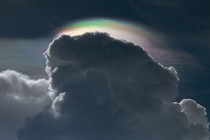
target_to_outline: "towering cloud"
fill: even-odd
[[[50,94],[54,100],[51,105],[33,117],[27,119],[24,126],[18,132],[18,139],[21,140],[114,140],[209,140],[208,123],[205,108],[198,104],[192,100],[184,100],[179,103],[174,101],[178,93],[178,78],[176,70],[172,67],[166,68],[157,63],[143,50],[138,46],[127,42],[114,39],[103,33],[87,33],[83,35],[74,37],[68,36],[62,36],[54,40],[50,45],[45,54],[47,61],[47,65],[46,70],[49,76],[49,80],[51,92]]]
[[[19,128],[23,126],[25,118],[28,116],[34,115],[39,112],[48,104],[49,104],[50,100],[49,96],[47,95],[48,91],[48,84],[47,80],[43,79],[35,80],[30,79],[29,77],[20,73],[16,71],[8,70],[7,70],[0,73],[0,139],[3,140],[16,140],[16,132]]]

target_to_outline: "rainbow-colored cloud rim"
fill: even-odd
[[[148,55],[154,56],[152,57],[160,59],[158,58],[164,59],[164,58],[160,56],[168,55],[172,55],[172,52],[171,52],[165,48],[164,47],[165,43],[163,40],[161,35],[156,32],[153,31],[147,27],[136,23],[125,20],[114,19],[110,18],[93,18],[89,19],[85,19],[71,22],[60,28],[56,31],[56,36],[66,35],[75,36],[83,34],[87,32],[104,32],[108,33],[111,37],[133,43],[140,46],[150,54]]]
[[[118,39],[122,39],[142,46],[143,48],[150,44],[152,40],[156,40],[154,34],[153,34],[145,27],[141,25],[131,22],[123,20],[119,20],[107,18],[93,18],[91,19],[80,20],[78,21],[72,22],[58,29],[56,33],[56,36],[64,35],[69,35],[74,36],[83,34],[87,32],[97,32],[95,31],[101,32],[105,32],[109,34],[113,37]]]

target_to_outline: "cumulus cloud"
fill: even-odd
[[[49,104],[50,100],[49,96],[47,95],[48,91],[48,84],[47,80],[43,79],[35,80],[30,79],[29,77],[16,71],[11,70],[7,70],[0,73],[0,127],[0,139],[3,140],[16,140],[16,131],[22,127],[24,123],[25,118],[28,116],[34,115],[42,110],[45,105]]]
[[[138,46],[127,42],[114,39],[103,33],[87,33],[83,35],[74,37],[68,36],[61,36],[53,41],[45,53],[47,64],[46,70],[49,76],[51,95],[54,100],[50,106],[35,116],[27,119],[24,126],[18,132],[18,139],[21,140],[104,140],[114,140],[118,139],[125,140],[209,140],[208,123],[205,108],[198,104],[192,100],[184,100],[179,103],[174,101],[178,93],[178,78],[176,70],[172,67],[164,67],[156,62],[143,50]]]

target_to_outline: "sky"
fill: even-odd
[[[150,140],[209,140],[209,131],[208,127],[210,107],[210,42],[209,38],[210,32],[210,2],[206,0],[170,0],[123,0],[119,1],[109,0],[14,0],[0,0],[0,107],[0,139],[17,140],[31,140],[35,139],[46,140],[80,140],[109,139],[114,140],[118,139],[129,140],[145,139]],[[104,33],[83,33],[96,31]]]

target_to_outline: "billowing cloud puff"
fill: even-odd
[[[54,99],[51,105],[35,116],[27,119],[24,127],[18,131],[18,139],[21,140],[119,140],[209,140],[208,123],[205,108],[198,104],[192,100],[184,100],[180,103],[174,102],[178,93],[178,78],[176,70],[172,67],[166,68],[157,63],[143,50],[138,46],[127,42],[114,39],[103,33],[88,33],[83,35],[74,37],[66,36],[62,36],[54,40],[45,54],[47,61],[47,66],[46,70],[49,76],[51,95]]]
[[[39,112],[48,104],[49,104],[50,100],[49,96],[47,95],[48,91],[48,84],[47,80],[43,79],[35,80],[30,79],[29,77],[18,72],[10,70],[7,70],[0,73],[0,125],[0,139],[3,140],[15,140],[16,138],[16,131],[23,126],[25,118],[28,116],[34,115]]]

